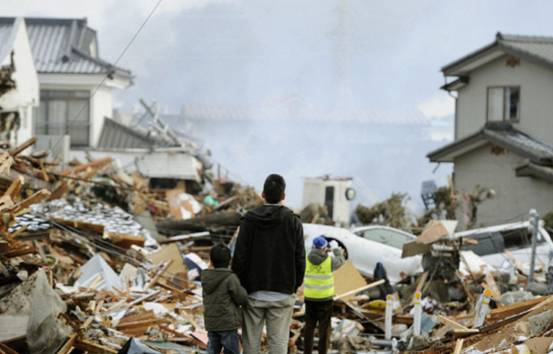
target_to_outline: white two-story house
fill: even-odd
[[[483,202],[478,208],[476,226],[495,224],[525,218],[532,207],[542,215],[553,210],[553,37],[542,37],[498,34],[492,43],[449,64],[442,68],[443,75],[447,78],[447,82],[442,88],[455,96],[455,141],[427,155],[432,162],[454,164],[453,180],[455,190],[460,194],[458,218],[462,224],[467,222],[463,208],[469,194],[478,186],[495,190],[495,196]]]
[[[100,58],[97,33],[87,25],[87,19],[24,18],[25,32],[32,55],[32,59],[38,76],[39,92],[38,108],[32,113],[31,124],[21,124],[19,136],[41,135],[70,136],[71,149],[95,147],[100,137],[105,117],[112,117],[112,91],[126,88],[132,84],[132,75],[130,71],[114,65]],[[9,27],[20,23],[14,18],[0,16],[0,26],[8,33]],[[15,48],[15,57],[24,55],[23,50]]]

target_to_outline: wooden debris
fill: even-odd
[[[366,290],[376,287],[385,283],[385,279],[382,279],[364,286],[350,291],[336,296],[334,297],[334,301],[339,300]]]
[[[458,339],[456,342],[455,348],[453,352],[453,354],[461,354],[463,348],[464,340],[465,339]]]

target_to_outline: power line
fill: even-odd
[[[113,66],[116,67],[127,51],[134,42],[142,30],[153,15],[162,2],[164,0],[158,0],[154,7],[151,10],[145,19],[141,24],[137,30],[133,35],[129,41],[115,61]],[[91,99],[93,98],[99,89],[109,77],[111,74],[111,72],[108,72],[99,83],[92,91],[90,98]],[[83,112],[87,105],[88,104],[83,104],[81,108],[71,121],[74,121]]]

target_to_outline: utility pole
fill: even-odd
[[[535,266],[536,251],[537,239],[539,231],[539,214],[535,209],[531,209],[529,213],[530,213],[530,222],[532,226],[532,247],[531,251],[530,270],[528,280],[528,284],[531,284],[533,282]]]

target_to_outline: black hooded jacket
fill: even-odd
[[[233,330],[239,328],[241,323],[241,318],[238,306],[247,304],[247,293],[241,286],[237,277],[229,269],[223,268],[216,268],[202,270],[201,277],[203,296],[204,314],[205,328],[209,331],[224,331]]]
[[[302,284],[305,270],[305,253],[303,233],[303,228],[299,217],[286,207],[279,205],[270,205],[266,204],[248,212],[242,220],[233,258],[232,268],[249,294],[258,291],[271,291],[289,294],[294,294]]]

